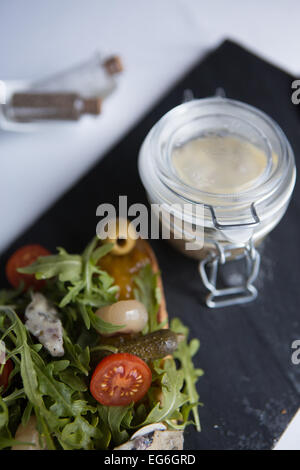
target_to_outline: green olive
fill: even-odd
[[[148,319],[148,314],[146,309],[144,305],[140,302],[136,300],[123,300],[115,303],[111,305],[99,308],[96,312],[96,315],[100,317],[103,320],[114,325],[124,325],[126,326],[117,331],[113,334],[123,333],[127,334],[132,333],[137,333],[143,330],[147,323]]]
[[[126,219],[122,218],[117,220],[115,230],[111,230],[111,233],[108,232],[108,237],[103,241],[106,243],[113,243],[114,245],[111,251],[111,253],[115,255],[122,256],[128,254],[134,247],[136,243],[137,234],[133,225]]]

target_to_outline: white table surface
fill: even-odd
[[[88,58],[97,50],[120,54],[124,61],[126,69],[117,92],[105,103],[102,115],[97,118],[86,118],[80,122],[28,134],[0,133],[0,252],[82,175],[102,155],[121,138],[166,91],[190,67],[209,49],[229,37],[238,41],[269,60],[295,74],[300,74],[299,55],[299,28],[300,0],[208,0],[53,0],[46,2],[38,0],[0,0],[0,79],[30,79],[46,76]]]

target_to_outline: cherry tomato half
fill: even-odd
[[[123,406],[139,401],[145,395],[151,384],[152,376],[151,371],[146,363],[141,359],[134,355],[126,353],[118,353],[106,357],[99,363],[94,372],[91,380],[90,387],[91,393],[96,400],[102,404],[108,406]]]
[[[47,256],[51,254],[47,249],[37,244],[32,245],[27,245],[22,247],[15,252],[9,259],[6,265],[6,276],[9,282],[13,287],[17,288],[22,280],[25,285],[25,289],[32,287],[39,289],[45,284],[45,281],[37,280],[34,275],[28,274],[23,274],[18,272],[17,269],[23,267],[27,266],[33,263],[38,257],[43,256]]]
[[[8,385],[9,377],[13,369],[13,362],[9,359],[8,359],[3,368],[2,374],[1,372],[0,373],[0,387],[2,386],[4,386],[4,392]],[[0,365],[0,371],[1,371],[2,367],[2,365]]]

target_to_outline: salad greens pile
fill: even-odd
[[[36,416],[41,446],[50,450],[59,449],[84,449],[88,450],[112,448],[126,441],[135,430],[147,424],[163,421],[172,429],[183,429],[192,422],[200,430],[198,410],[199,400],[195,382],[202,374],[202,370],[194,368],[192,359],[199,347],[199,340],[187,341],[188,330],[179,319],[173,319],[170,328],[175,332],[184,334],[185,339],[180,342],[173,358],[152,361],[152,384],[146,396],[137,403],[126,406],[103,406],[94,399],[89,391],[90,376],[94,368],[93,351],[99,350],[99,333],[112,333],[121,327],[103,321],[94,313],[98,308],[115,302],[118,289],[112,277],[100,267],[99,260],[113,248],[110,244],[99,245],[99,240],[95,237],[81,255],[69,254],[60,247],[56,255],[38,258],[33,264],[18,271],[29,274],[35,274],[36,278],[47,280],[42,292],[58,309],[63,325],[63,334],[65,354],[63,358],[53,358],[41,344],[29,333],[22,320],[26,306],[30,303],[30,291],[24,292],[20,289],[0,291],[0,340],[5,342],[7,357],[14,365],[7,391],[0,387],[0,450],[17,444],[14,437],[20,422],[25,426],[32,414]],[[146,306],[149,316],[149,320],[143,334],[161,329],[164,325],[158,324],[157,317],[160,301],[160,291],[157,284],[157,274],[153,273],[151,265],[147,264],[136,274],[134,296]],[[116,352],[116,348],[105,345],[105,349]],[[193,421],[189,420],[192,412]]]

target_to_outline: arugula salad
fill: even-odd
[[[188,340],[188,330],[177,317],[171,320],[169,327],[167,317],[159,314],[163,295],[159,274],[154,268],[143,240],[101,242],[96,236],[80,254],[70,254],[61,247],[55,255],[39,245],[27,245],[12,255],[6,266],[6,277],[13,288],[0,291],[0,437],[0,449],[95,450],[113,449],[129,441],[136,432],[142,428],[160,423],[160,429],[182,432],[187,425],[192,424],[200,431],[198,408],[200,402],[195,384],[203,372],[193,366],[193,358],[199,347],[198,339]]]

